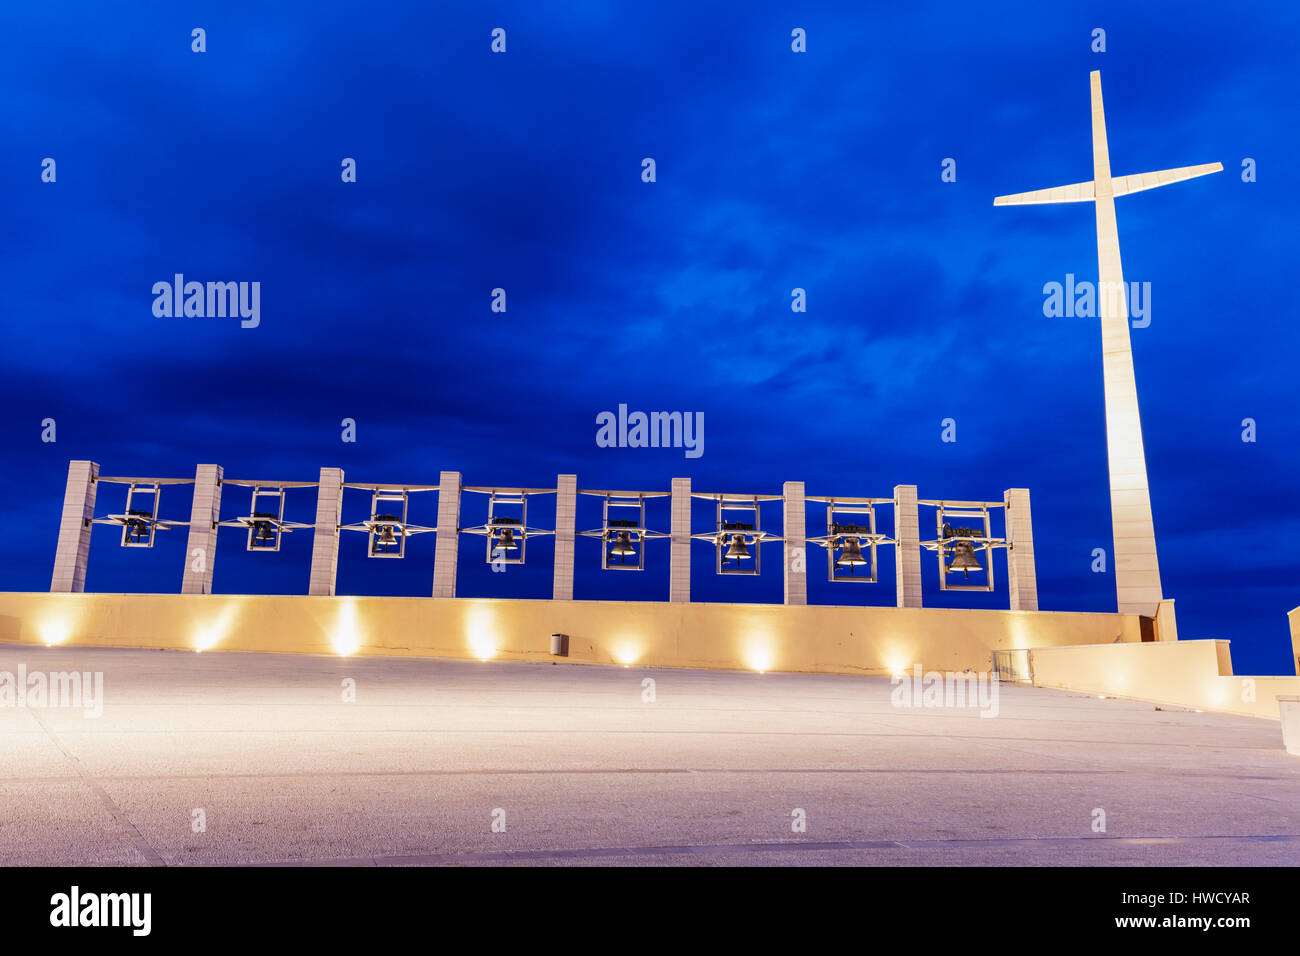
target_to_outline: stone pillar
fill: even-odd
[[[1292,654],[1296,667],[1296,674],[1300,677],[1300,606],[1288,613],[1288,620],[1291,638]]]
[[[454,598],[456,590],[461,492],[461,473],[454,471],[442,471],[440,475],[436,550],[432,596],[436,598]]]
[[[320,470],[318,489],[318,497],[314,530],[309,595],[330,596],[335,595],[344,477],[343,469],[326,467]]]
[[[1007,556],[1008,574],[1011,610],[1038,611],[1035,561],[1029,491],[1025,489],[1008,489],[1004,494],[1006,536],[1008,541]]]
[[[573,600],[574,582],[577,482],[576,475],[559,475],[557,479],[553,600]]]
[[[919,515],[917,489],[915,485],[899,485],[894,488],[895,536],[895,554],[897,603],[898,607],[922,608],[922,589],[921,585]]]
[[[1158,606],[1155,617],[1156,641],[1178,641],[1177,629],[1173,599],[1163,599]]]
[[[199,464],[196,471],[181,590],[182,594],[211,594],[214,571],[222,490],[223,470],[221,466]]]
[[[91,535],[99,472],[98,463],[74,459],[69,465],[50,592],[83,592]]]
[[[807,605],[807,561],[805,487],[804,482],[785,482],[783,486],[783,527],[785,567],[784,572],[784,600],[786,605]]]
[[[689,603],[690,597],[691,505],[691,478],[673,478],[671,488],[670,584],[669,601],[675,603]]]

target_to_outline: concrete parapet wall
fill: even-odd
[[[570,634],[569,662],[884,675],[909,669],[918,662],[928,669],[988,671],[993,650],[1141,640],[1138,616],[1098,613],[681,603],[390,597],[69,594],[0,592],[0,641],[156,648],[533,660],[548,660],[551,633]]]
[[[1030,653],[1034,685],[1118,696],[1210,711],[1279,719],[1278,696],[1300,694],[1300,676],[1234,676],[1227,640],[1186,640],[1101,646],[1077,646],[1035,647]]]

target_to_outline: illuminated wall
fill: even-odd
[[[1194,640],[1109,646],[1037,648],[1030,654],[1035,685],[1140,699],[1203,710],[1279,719],[1278,695],[1300,695],[1300,676],[1234,676],[1227,640]]]
[[[1107,613],[674,603],[367,597],[0,593],[0,641],[216,651],[225,650],[552,661],[548,640],[553,631],[570,635],[569,661],[590,663],[885,675],[917,664],[940,670],[989,670],[993,649],[1140,641],[1139,617]]]

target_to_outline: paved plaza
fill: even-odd
[[[0,865],[354,864],[359,865],[648,865],[1300,864],[1300,759],[1284,752],[1277,723],[1003,684],[995,718],[974,709],[893,707],[889,678],[607,667],[559,664],[34,647],[0,644],[0,673],[102,672],[102,716],[67,707],[0,707]],[[1105,832],[1093,831],[1098,809],[1105,813]]]

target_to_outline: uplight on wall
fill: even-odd
[[[196,653],[211,649],[221,642],[230,632],[238,611],[234,603],[227,603],[217,615],[214,620],[201,624],[197,627],[194,643],[194,649]]]
[[[744,656],[745,663],[748,668],[762,674],[772,669],[775,661],[775,656],[769,638],[752,638],[747,641]]]
[[[635,663],[643,656],[644,648],[642,644],[630,639],[618,640],[611,646],[611,651],[614,661],[626,667]]]
[[[345,601],[340,607],[338,620],[331,641],[334,651],[341,656],[348,656],[356,652],[361,644],[359,629],[357,622],[355,604],[351,601]]]
[[[209,625],[198,627],[194,643],[194,649],[197,654],[216,645],[220,639],[220,635],[215,625]]]
[[[496,656],[498,649],[495,631],[495,617],[490,607],[479,605],[470,608],[467,614],[467,642],[472,655],[482,661],[486,661]]]
[[[48,647],[60,645],[67,640],[71,632],[70,622],[64,617],[45,621],[39,628],[41,641]]]

